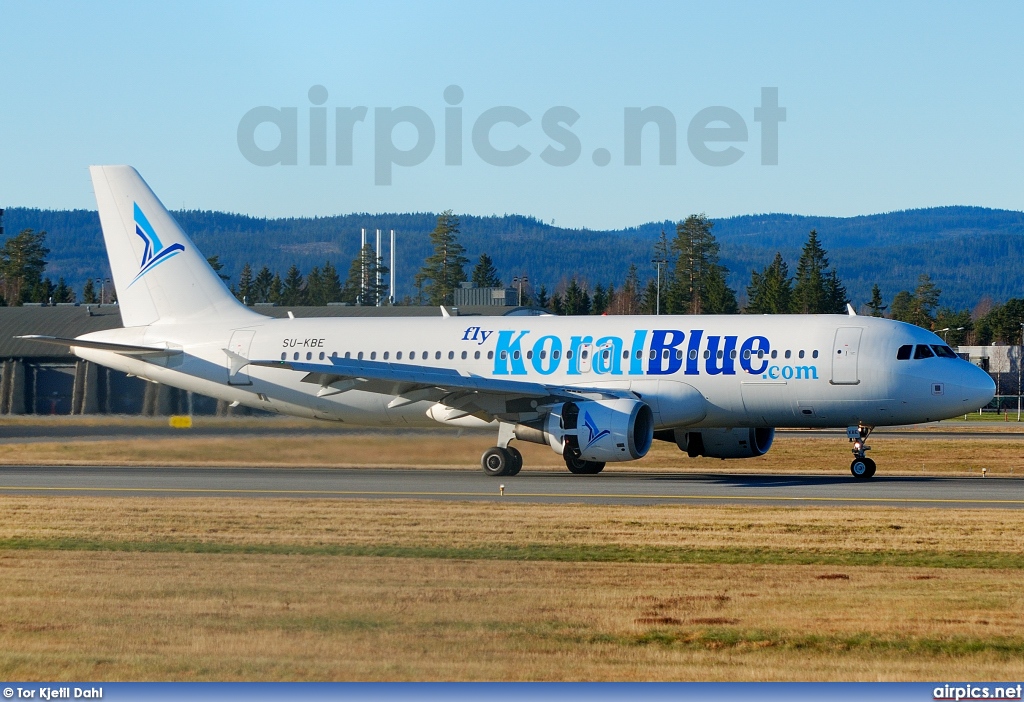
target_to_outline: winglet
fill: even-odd
[[[846,307],[847,309],[847,314],[850,316],[857,316],[856,312],[850,303],[847,303]]]
[[[446,308],[442,305],[440,307],[442,314],[443,318],[449,318],[452,316],[451,315]]]

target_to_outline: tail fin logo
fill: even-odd
[[[134,214],[135,232],[144,241],[144,248],[140,270],[129,286],[137,281],[144,275],[161,263],[184,251],[184,245],[180,243],[174,243],[165,247],[148,220],[137,203],[134,203]]]
[[[610,435],[610,430],[600,430],[588,412],[584,412],[584,425],[589,434],[589,440],[582,450],[585,450],[598,441],[606,436]]]

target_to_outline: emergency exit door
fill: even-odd
[[[249,365],[243,365],[249,359],[250,347],[255,334],[254,330],[240,330],[232,333],[227,353],[228,379],[228,385],[251,385],[252,383],[247,371]]]

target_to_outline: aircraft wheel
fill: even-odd
[[[510,459],[510,465],[506,475],[511,476],[517,475],[521,470],[523,466],[523,458],[521,453],[513,447],[509,446],[506,450],[508,452]]]
[[[498,447],[493,447],[484,452],[481,459],[481,464],[485,473],[491,476],[502,476],[509,475],[509,469],[515,465],[514,460],[508,450]]]
[[[566,454],[564,457],[567,468],[572,474],[591,475],[600,473],[605,468],[605,463],[588,461],[571,454]]]
[[[850,470],[854,478],[860,480],[866,480],[871,478],[875,474],[876,466],[873,460],[865,457],[866,458],[855,458],[851,464]]]

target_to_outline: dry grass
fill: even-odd
[[[847,579],[821,579],[832,572],[818,567],[586,564],[232,555],[13,552],[0,555],[0,675],[7,679],[288,680],[815,680],[1018,679],[1024,675],[1023,617],[1017,573],[886,568],[854,568]]]
[[[593,547],[768,550],[816,553],[973,553],[1018,555],[1024,553],[1024,510],[895,509],[858,507],[812,508],[665,505],[637,506],[456,502],[405,500],[327,500],[166,498],[20,497],[0,496],[0,541],[23,539],[129,542],[175,541],[240,545],[318,546],[323,545],[392,546],[423,548],[455,548],[555,546],[584,549]]]
[[[337,436],[253,437],[192,437],[184,430],[179,438],[129,438],[117,441],[76,441],[3,444],[0,464],[85,465],[154,465],[374,467],[448,467],[478,470],[480,454],[495,443],[491,433],[467,433],[458,438],[454,433],[342,433]],[[990,475],[1024,475],[1024,446],[1014,441],[975,439],[917,439],[887,438],[883,435],[871,438],[872,454],[884,474],[979,474],[984,466]],[[642,461],[608,465],[608,470],[625,471],[820,473],[847,473],[850,456],[844,437],[779,436],[767,456],[742,460],[690,459],[670,443],[657,442]],[[529,470],[566,470],[560,457],[544,446],[516,441]]]

